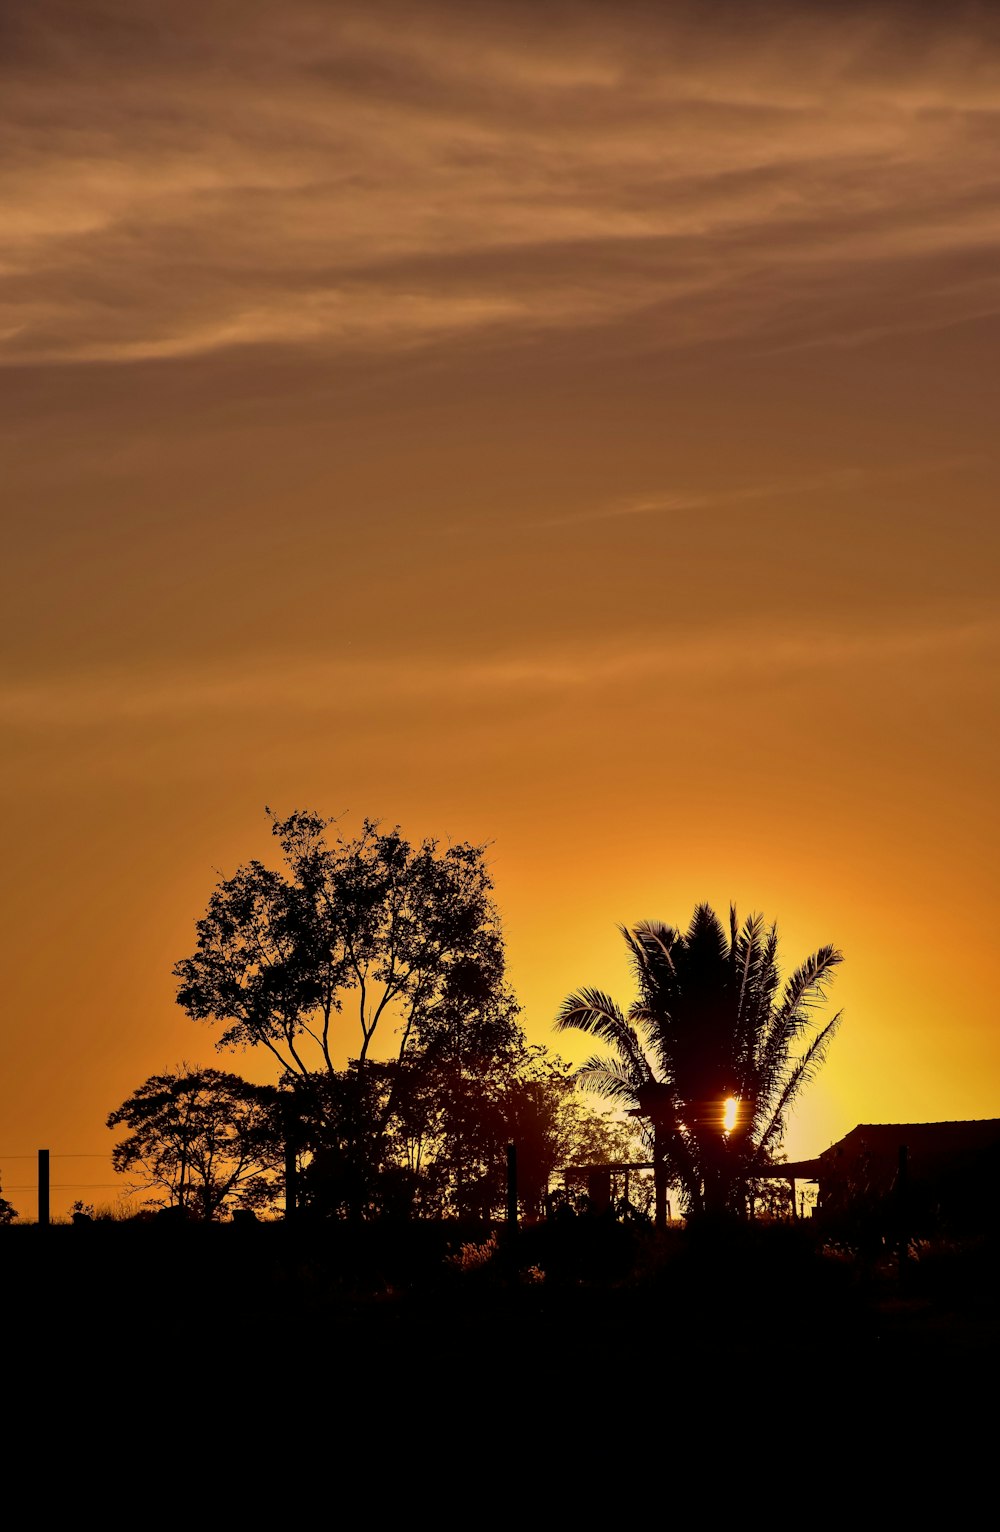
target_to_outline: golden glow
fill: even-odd
[[[844,1007],[844,1027],[789,1125],[789,1158],[810,1157],[859,1123],[995,1116],[1000,1108],[1000,1028],[994,1026],[1000,534],[993,386],[997,343],[994,109],[1000,87],[1000,35],[989,7],[912,8],[904,49],[892,0],[855,7],[743,3],[749,20],[729,34],[707,6],[602,6],[519,7],[295,1],[241,8],[238,38],[220,0],[170,10],[111,0],[95,8],[33,0],[4,61],[0,329],[5,499],[3,728],[7,899],[0,1166],[4,1195],[30,1210],[23,1166],[49,1146],[64,1202],[114,1197],[114,1174],[76,1155],[108,1153],[105,1117],[146,1077],[187,1061],[269,1078],[268,1060],[226,1053],[175,1007],[171,965],[188,952],[218,872],[276,855],[263,805],[399,822],[407,835],[488,841],[511,976],[529,1036],[582,1063],[591,1045],[551,1031],[565,995],[591,984],[627,1005],[635,993],[616,925],[650,917],[685,927],[697,901],[777,919],[783,974],[825,942],[845,952],[829,1009]],[[926,933],[919,966],[898,964],[918,933]]]
[[[726,1099],[723,1105],[723,1131],[728,1134],[733,1131],[737,1123],[739,1102],[736,1098],[731,1097]]]

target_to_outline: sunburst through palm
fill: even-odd
[[[782,984],[777,962],[778,932],[755,913],[740,926],[735,908],[730,909],[729,933],[709,905],[698,905],[686,933],[654,921],[623,928],[638,993],[626,1014],[607,994],[586,987],[567,997],[556,1020],[556,1028],[581,1030],[606,1044],[609,1052],[589,1058],[577,1074],[581,1085],[644,1119],[656,1168],[658,1213],[662,1217],[666,1184],[680,1185],[687,1213],[745,1213],[753,1180],[772,1164],[792,1105],[821,1064],[842,1017],[840,1012],[819,1026],[813,1011],[826,1000],[826,987],[843,955],[831,945],[819,948]]]

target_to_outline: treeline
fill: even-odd
[[[254,860],[218,883],[197,926],[195,951],[176,965],[179,1004],[192,1019],[222,1026],[219,1047],[268,1053],[274,1063],[275,1083],[259,1086],[222,1070],[185,1068],[151,1077],[108,1117],[108,1127],[127,1130],[113,1151],[113,1164],[141,1187],[147,1205],[171,1206],[208,1221],[240,1209],[266,1213],[283,1205],[291,1173],[300,1209],[333,1217],[424,1216],[489,1217],[504,1206],[506,1145],[516,1143],[521,1211],[540,1215],[553,1170],[569,1164],[641,1158],[647,1151],[638,1129],[590,1109],[576,1093],[569,1066],[542,1047],[528,1045],[505,973],[503,940],[484,846],[412,844],[368,819],[352,840],[313,812],[270,820],[283,857],[279,870]]]
[[[489,1220],[505,1208],[507,1145],[516,1144],[519,1207],[523,1216],[540,1216],[551,1207],[546,1198],[553,1173],[566,1166],[625,1161],[645,1152],[636,1130],[591,1110],[577,1093],[567,1064],[525,1044],[514,1058],[465,1058],[463,1069],[417,1056],[406,1062],[354,1062],[347,1070],[260,1086],[218,1069],[189,1070],[151,1077],[108,1117],[108,1127],[128,1129],[113,1151],[113,1165],[140,1186],[143,1208],[172,1207],[200,1220],[213,1220],[240,1211],[269,1215],[287,1207],[290,1186],[297,1211],[326,1218],[449,1217]],[[652,1188],[635,1179],[630,1203],[637,1212],[649,1210]]]
[[[314,812],[270,819],[282,861],[276,869],[254,859],[218,882],[197,925],[194,951],[175,966],[178,1002],[190,1018],[220,1028],[219,1048],[254,1051],[271,1059],[274,1081],[264,1087],[220,1071],[185,1069],[151,1078],[110,1115],[109,1126],[128,1130],[114,1151],[115,1166],[137,1178],[151,1198],[213,1220],[229,1209],[274,1209],[292,1185],[302,1209],[337,1218],[490,1216],[506,1203],[506,1144],[517,1145],[520,1210],[540,1215],[553,1169],[574,1164],[639,1161],[653,1164],[655,1222],[664,1225],[671,1185],[685,1215],[744,1219],[767,1201],[789,1111],[820,1065],[840,1023],[839,1014],[820,1024],[816,1015],[842,956],[834,946],[821,946],[784,980],[779,972],[777,928],[755,913],[740,922],[733,907],[727,928],[707,905],[699,905],[686,931],[652,920],[624,929],[636,996],[627,1008],[595,987],[568,996],[554,1024],[592,1037],[601,1047],[574,1076],[558,1057],[527,1041],[505,970],[504,944],[484,845],[411,843],[368,819],[353,839]],[[576,1080],[617,1111],[616,1119],[593,1111],[573,1092]]]

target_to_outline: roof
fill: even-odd
[[[775,1162],[755,1172],[754,1179],[816,1179],[822,1167],[819,1158],[792,1162]]]
[[[859,1124],[850,1132],[867,1131],[891,1131],[896,1132],[901,1129],[984,1128],[1000,1130],[1000,1118],[993,1119],[969,1119],[906,1123],[879,1123]]]
[[[869,1151],[885,1153],[896,1152],[904,1144],[911,1152],[952,1153],[981,1150],[1000,1143],[1000,1118],[917,1123],[859,1124],[840,1140],[821,1153],[819,1159],[824,1162],[838,1158],[843,1151],[859,1149],[862,1145]]]
[[[815,1158],[790,1162],[776,1162],[755,1174],[760,1179],[793,1179],[814,1180],[832,1171],[836,1161],[845,1155],[848,1159],[863,1150],[877,1158],[895,1160],[901,1146],[905,1145],[910,1155],[923,1160],[978,1153],[1000,1145],[1000,1118],[921,1123],[860,1124]]]

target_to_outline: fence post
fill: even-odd
[[[38,1225],[43,1226],[48,1226],[50,1221],[50,1180],[49,1149],[38,1149]]]

